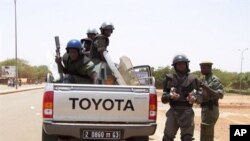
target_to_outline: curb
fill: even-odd
[[[39,87],[25,88],[17,90],[8,90],[1,92],[0,91],[0,95],[4,95],[9,94],[20,92],[33,90],[37,89],[41,89],[45,87],[46,86],[41,86]]]

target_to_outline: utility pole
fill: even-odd
[[[14,0],[15,10],[15,59],[16,63],[15,61],[16,65],[15,63],[16,68],[16,72],[15,81],[16,89],[18,89],[18,67],[17,63],[18,65],[17,52],[17,19],[16,4],[16,0]]]
[[[245,51],[249,50],[247,49],[249,48],[246,48],[242,50],[238,50],[241,51],[241,62],[240,75],[240,95],[242,92],[242,69],[244,56],[243,56]]]

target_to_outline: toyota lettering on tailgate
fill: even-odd
[[[134,107],[132,102],[131,100],[117,99],[111,100],[113,99],[97,99],[81,98],[83,99],[75,98],[69,98],[69,102],[70,100],[72,103],[72,109],[76,109],[77,105],[78,106],[83,110],[87,110],[93,106],[95,107],[95,110],[97,110],[101,107],[106,110],[108,111],[111,110],[116,110],[121,111],[121,110],[125,111],[129,110],[134,111]]]

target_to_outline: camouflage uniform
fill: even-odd
[[[98,82],[101,84],[103,84],[104,80],[108,79],[106,78],[111,78],[113,83],[115,80],[114,76],[112,76],[112,72],[108,65],[107,66],[106,60],[103,55],[103,52],[107,50],[107,46],[109,45],[109,38],[113,32],[114,28],[113,24],[109,22],[103,22],[100,28],[101,34],[96,35],[93,41],[93,45],[90,52],[90,57],[94,63],[96,67],[97,73],[99,69],[100,74],[98,78]],[[99,67],[100,68],[102,69],[100,70]]]
[[[90,56],[95,65],[101,62],[101,61],[106,62],[105,58],[103,57],[102,52],[106,50],[108,45],[109,45],[109,41],[108,37],[105,36],[101,34],[100,34],[96,36],[93,42],[93,45],[90,52]]]
[[[192,141],[193,139],[194,125],[194,112],[192,108],[193,104],[188,102],[186,98],[187,96],[195,90],[197,90],[195,94],[196,95],[200,92],[199,89],[199,82],[197,78],[193,75],[188,73],[184,78],[179,78],[177,74],[172,74],[166,75],[166,77],[164,81],[164,86],[162,100],[163,103],[169,103],[170,105],[170,109],[166,112],[167,119],[164,131],[164,134],[163,141],[173,141],[177,132],[177,131],[180,127],[181,133],[181,140],[184,141]],[[180,94],[180,98],[177,100],[173,100],[170,98],[171,94],[171,90],[172,88],[176,88],[176,92]]]
[[[105,58],[103,56],[103,51],[106,51],[107,49],[108,44],[109,46],[109,40],[108,36],[109,38],[113,32],[114,28],[113,24],[110,22],[103,22],[100,28],[101,34],[96,35],[94,39],[93,40],[93,47],[91,49],[90,56],[93,61],[95,65],[101,62],[102,60],[102,62],[106,62]]]
[[[205,95],[207,95],[202,97],[202,101],[201,105],[202,109],[201,114],[201,125],[200,140],[203,141],[213,141],[214,139],[214,127],[216,123],[219,116],[218,98],[211,94],[205,90],[204,90],[203,94]],[[212,89],[219,93],[224,94],[223,87],[220,81],[216,76],[211,73],[210,74],[205,76],[201,81]]]
[[[63,56],[64,69],[64,73],[70,75],[70,83],[77,83],[92,84],[93,82],[92,78],[91,78],[95,72],[94,69],[94,64],[89,58],[84,55],[80,55],[79,59],[76,61],[72,61],[69,56],[68,53],[65,53]]]

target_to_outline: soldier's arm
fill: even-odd
[[[68,73],[67,69],[63,66],[62,61],[64,62],[65,58],[67,57],[67,53],[66,53],[62,56],[64,57],[56,56],[55,61],[57,64],[58,65],[58,69],[59,73],[66,73],[67,74]]]
[[[212,82],[211,86],[206,85],[208,84],[203,84],[202,82],[201,86],[202,88],[208,92],[208,93],[213,95],[213,97],[219,99],[219,98],[222,99],[224,95],[224,92],[223,87],[221,83],[218,79],[214,78]]]
[[[107,42],[105,38],[99,38],[95,40],[94,43],[94,47],[97,47],[98,52],[102,52],[106,50],[107,46]]]
[[[199,104],[202,103],[202,89],[200,85],[201,84],[199,80],[198,79],[197,77],[194,82],[194,87],[196,91],[195,91],[194,95],[196,99],[196,101],[195,102]]]
[[[171,97],[170,92],[171,90],[172,89],[167,86],[168,85],[168,81],[167,76],[163,81],[163,94],[161,98],[162,103],[165,103],[163,104],[170,102],[171,98],[170,100]]]
[[[88,63],[84,65],[83,70],[87,72],[88,75],[92,80],[95,85],[97,82],[97,75],[95,71],[94,70],[94,63],[91,61],[88,62]]]

